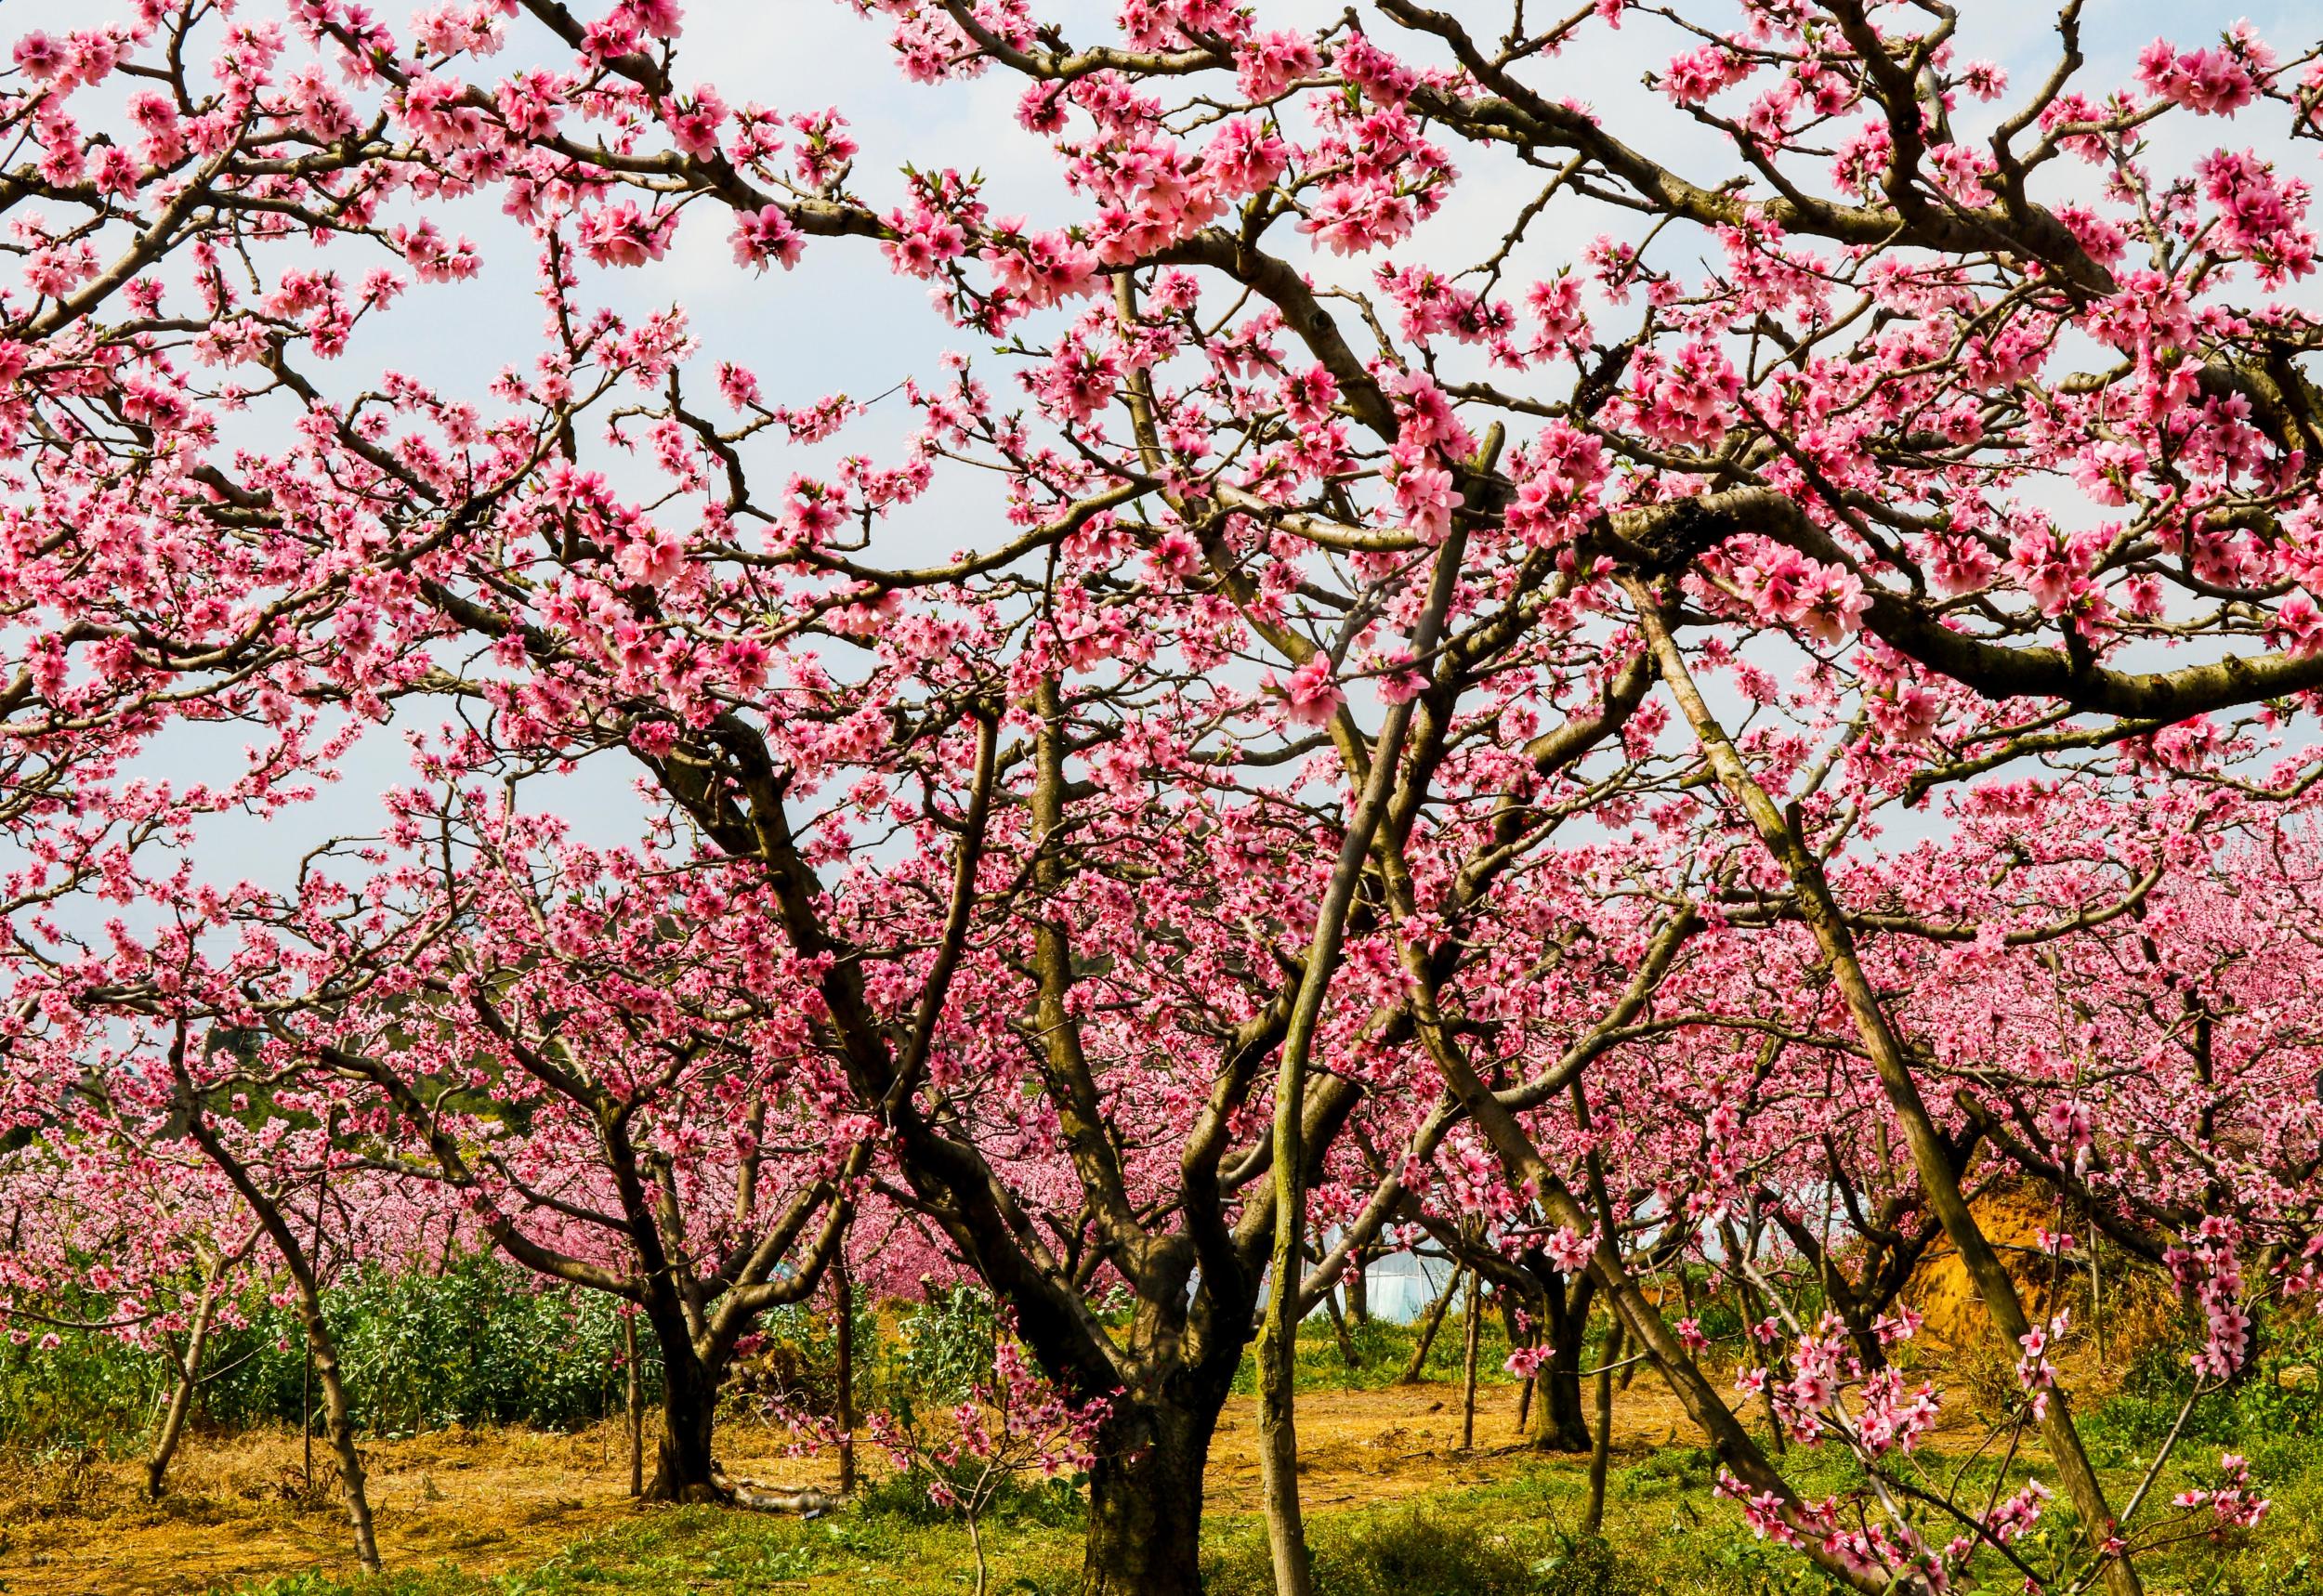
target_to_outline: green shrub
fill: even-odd
[[[913,1524],[949,1524],[958,1521],[955,1510],[938,1504],[930,1490],[940,1480],[964,1496],[978,1471],[973,1459],[952,1467],[926,1459],[914,1467],[876,1476],[860,1488],[857,1499],[866,1517],[892,1519]],[[1051,1479],[1001,1479],[990,1503],[978,1515],[980,1522],[1039,1525],[1051,1528],[1076,1528],[1085,1524],[1087,1508],[1083,1487],[1077,1476]]]
[[[1417,1325],[1397,1325],[1377,1318],[1349,1324],[1349,1338],[1359,1361],[1350,1367],[1330,1319],[1319,1313],[1299,1326],[1296,1347],[1295,1380],[1298,1391],[1343,1391],[1380,1389],[1395,1383],[1406,1367],[1419,1333]],[[1447,1314],[1420,1373],[1422,1380],[1450,1382],[1461,1379],[1464,1355],[1464,1319],[1457,1308]],[[1510,1347],[1499,1310],[1488,1304],[1479,1325],[1478,1378],[1480,1388],[1515,1383],[1503,1367]],[[1258,1387],[1255,1341],[1246,1350],[1232,1390],[1239,1394],[1254,1394]]]
[[[66,1330],[54,1349],[43,1349],[34,1339],[19,1344],[0,1337],[0,1443],[22,1452],[71,1454],[90,1450],[109,1452],[119,1436],[141,1432],[151,1415],[164,1367],[160,1360],[110,1338]],[[84,1310],[84,1304],[68,1301],[59,1317]],[[87,1309],[102,1314],[103,1305],[88,1304]]]
[[[325,1289],[324,1308],[360,1427],[375,1433],[405,1432],[453,1424],[517,1423],[545,1429],[570,1429],[618,1411],[623,1402],[623,1337],[614,1303],[601,1294],[543,1285],[530,1274],[485,1253],[454,1259],[439,1274],[366,1269]],[[117,1455],[142,1447],[167,1382],[167,1359],[98,1333],[61,1332],[59,1346],[0,1343],[0,1444],[18,1451],[95,1448]],[[195,1417],[203,1425],[226,1431],[301,1419],[306,1375],[305,1336],[295,1313],[254,1290],[233,1303],[205,1349]],[[649,1343],[640,1347],[649,1381],[659,1381]],[[60,1317],[102,1307],[67,1301]]]
[[[1564,1537],[1557,1550],[1531,1564],[1532,1589],[1542,1596],[1633,1596],[1648,1589],[1639,1570],[1601,1537]]]
[[[991,1382],[1001,1331],[1000,1317],[992,1297],[979,1287],[960,1285],[936,1290],[904,1313],[892,1343],[886,1345],[865,1385],[908,1426],[923,1406],[949,1407],[967,1399],[976,1386]]]
[[[1367,1518],[1349,1534],[1324,1534],[1317,1550],[1317,1585],[1322,1596],[1411,1596],[1411,1591],[1431,1590],[1442,1596],[1527,1596],[1541,1589],[1527,1560],[1478,1530],[1476,1524],[1453,1522],[1419,1509],[1408,1509],[1377,1518]]]
[[[619,1409],[623,1400],[623,1338],[615,1303],[601,1293],[538,1287],[531,1276],[490,1257],[479,1255],[435,1275],[368,1271],[330,1292],[325,1313],[363,1423],[377,1432],[417,1431],[460,1423],[518,1423],[544,1429],[570,1429]]]

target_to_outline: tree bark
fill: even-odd
[[[1126,1406],[1117,1410],[1091,1474],[1088,1524],[1081,1596],[1199,1596],[1203,1472],[1218,1404],[1199,1402],[1186,1406]]]
[[[314,1358],[311,1343],[307,1343],[302,1368],[302,1475],[304,1491],[311,1496],[314,1488],[312,1394],[314,1380]]]
[[[1581,1375],[1590,1305],[1595,1294],[1594,1281],[1584,1275],[1575,1284],[1569,1296],[1561,1276],[1545,1282],[1545,1314],[1542,1329],[1548,1353],[1536,1372],[1536,1400],[1529,1440],[1537,1450],[1576,1454],[1591,1448],[1590,1430],[1584,1414]]]
[[[1622,1324],[1617,1314],[1610,1315],[1600,1365],[1595,1379],[1595,1432],[1592,1447],[1588,1496],[1581,1531],[1585,1537],[1598,1537],[1602,1530],[1610,1454],[1615,1365],[1621,1361],[1623,1346]]]
[[[1591,1440],[1582,1403],[1580,1349],[1551,1342],[1550,1351],[1536,1374],[1538,1398],[1529,1439],[1537,1450],[1570,1454],[1589,1450]]]
[[[366,1573],[376,1574],[381,1570],[361,1457],[356,1442],[350,1406],[340,1374],[335,1344],[325,1328],[319,1293],[301,1279],[301,1311],[316,1379],[323,1393],[327,1432],[335,1455],[347,1498],[347,1510],[360,1564]]]
[[[655,1471],[643,1494],[646,1500],[685,1503],[727,1502],[731,1495],[718,1480],[712,1451],[717,1385],[716,1374],[704,1368],[689,1345],[679,1351],[663,1342],[663,1349],[664,1402],[663,1430],[658,1445]]]
[[[1482,1281],[1478,1274],[1472,1266],[1468,1273],[1468,1288],[1464,1313],[1463,1351],[1462,1451],[1473,1450],[1481,1304],[1479,1297]]]
[[[1353,1342],[1346,1319],[1340,1306],[1335,1290],[1325,1294],[1324,1305],[1334,1334],[1336,1344],[1343,1360],[1351,1370],[1360,1367],[1360,1356]]]

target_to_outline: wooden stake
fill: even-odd
[[[1478,1343],[1481,1320],[1480,1306],[1480,1277],[1472,1266],[1468,1272],[1463,1365],[1463,1401],[1462,1450],[1473,1450],[1477,1369]]]
[[[840,1487],[842,1494],[850,1494],[856,1489],[857,1478],[853,1430],[855,1420],[853,1396],[853,1291],[843,1241],[833,1265],[834,1310],[837,1315],[836,1348],[837,1418],[839,1428]]]
[[[1422,1370],[1447,1312],[1449,1304],[1460,1286],[1462,1271],[1455,1265],[1442,1290],[1435,1298],[1423,1319],[1420,1335],[1408,1364],[1396,1382],[1401,1386],[1419,1382]]]
[[[630,1472],[629,1496],[634,1498],[641,1498],[644,1485],[642,1459],[642,1393],[635,1316],[625,1314],[622,1317],[624,1341],[626,1380],[626,1413],[630,1450]]]

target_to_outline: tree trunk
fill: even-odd
[[[730,1493],[718,1483],[712,1449],[718,1379],[693,1355],[690,1344],[676,1350],[665,1343],[663,1348],[664,1401],[663,1432],[658,1444],[655,1472],[644,1492],[644,1500],[673,1502],[726,1502]]]
[[[1619,1315],[1611,1315],[1595,1384],[1595,1429],[1589,1474],[1589,1490],[1581,1531],[1585,1537],[1597,1537],[1602,1531],[1611,1441],[1615,1366],[1621,1358],[1624,1339]]]
[[[1539,1398],[1529,1439],[1536,1449],[1563,1453],[1579,1453],[1588,1450],[1592,1443],[1583,1409],[1580,1348],[1552,1341],[1547,1358],[1542,1364],[1537,1374]]]
[[[1206,1413],[1123,1404],[1109,1425],[1091,1473],[1087,1536],[1081,1596],[1199,1596],[1203,1472],[1217,1407],[1213,1403]]]
[[[1306,1215],[1305,1127],[1307,1066],[1359,882],[1395,786],[1413,704],[1408,698],[1388,707],[1371,752],[1371,767],[1346,822],[1334,869],[1318,912],[1305,966],[1279,1053],[1272,1145],[1275,1236],[1271,1258],[1272,1286],[1261,1331],[1259,1363],[1262,1485],[1277,1596],[1310,1596],[1314,1584],[1297,1487],[1294,1373]],[[1433,650],[1453,597],[1466,543],[1467,524],[1456,520],[1436,556],[1427,598],[1413,637],[1414,655],[1424,660]],[[1476,470],[1489,472],[1505,435],[1496,422],[1483,443]]]
[[[1311,1553],[1306,1540],[1297,1478],[1297,1446],[1295,1431],[1295,1335],[1299,1315],[1292,1305],[1300,1290],[1298,1249],[1277,1244],[1269,1303],[1260,1342],[1258,1409],[1262,1496],[1277,1596],[1312,1596]],[[1297,1178],[1278,1176],[1278,1202],[1288,1212],[1305,1201]],[[1295,1145],[1287,1159],[1278,1140],[1277,1171],[1296,1161]],[[1121,1587],[1125,1590],[1148,1589],[1139,1585]]]
[[[147,1465],[147,1490],[149,1498],[157,1501],[163,1497],[165,1473],[181,1437],[184,1424],[197,1385],[223,1262],[222,1259],[206,1271],[202,1291],[190,1325],[183,1354],[176,1368],[171,1399]]]
[[[1542,1334],[1548,1351],[1536,1374],[1538,1398],[1529,1439],[1537,1450],[1576,1454],[1591,1448],[1590,1432],[1584,1414],[1581,1370],[1584,1355],[1589,1310],[1595,1294],[1594,1282],[1584,1275],[1568,1290],[1561,1273],[1544,1281]]]
[[[327,1331],[318,1293],[302,1279],[300,1307],[316,1381],[322,1390],[327,1433],[338,1461],[359,1564],[366,1573],[376,1574],[381,1571],[360,1454],[356,1443],[350,1406],[337,1364],[335,1347]]]
[[[1342,1359],[1350,1369],[1358,1368],[1362,1360],[1353,1342],[1347,1321],[1340,1306],[1335,1290],[1325,1294],[1324,1304]]]

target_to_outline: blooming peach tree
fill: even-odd
[[[398,27],[342,0],[295,0],[274,15],[153,0],[12,46],[9,280],[0,289],[9,1112],[37,1121],[77,1059],[178,1087],[187,1135],[240,1075],[328,1101],[384,1174],[461,1196],[500,1247],[627,1293],[710,1374],[755,1310],[798,1288],[866,1194],[912,1214],[1001,1297],[1061,1401],[1108,1404],[1093,1466],[1087,1590],[1193,1590],[1203,1456],[1262,1304],[1270,1515],[1282,1589],[1306,1589],[1286,1337],[1384,1227],[1452,1210],[1530,1227],[1555,1275],[1583,1274],[1703,1431],[1752,1515],[1851,1588],[1940,1587],[1956,1562],[1918,1529],[1844,1527],[1797,1495],[1645,1282],[1727,1222],[1807,1258],[1842,1322],[1792,1327],[1775,1411],[1873,1455],[1917,1433],[1920,1408],[1875,1355],[1900,1279],[1940,1232],[2039,1376],[2038,1329],[1969,1200],[1994,1158],[2118,1227],[2203,1305],[2212,1379],[2238,1367],[2251,1293],[2307,1242],[2308,1197],[2225,1171],[2294,1168],[2310,1132],[2277,1081],[2175,1060],[2222,975],[2161,925],[2130,990],[2178,979],[2162,1041],[2119,1013],[2039,1065],[1975,1050],[1949,996],[2125,955],[2133,929],[2267,864],[2269,817],[2306,794],[2323,653],[2307,180],[2322,83],[2312,49],[2246,30],[2112,51],[2067,3],[2037,52],[2001,62],[1949,7],[1753,0],[1721,17],[1605,0],[1545,20],[1527,7],[1129,0],[1109,20],[1049,18],[1035,0],[861,0],[856,38],[920,85],[1001,80],[1050,182],[986,175],[933,149],[870,150],[842,107],[775,106],[690,52],[704,22],[668,0],[440,4]],[[978,352],[928,359],[880,401],[804,391],[658,292],[701,236],[776,321],[832,314],[793,291],[824,249],[925,287],[930,335]],[[2029,1416],[2082,1529],[2072,1579],[2137,1589],[2135,1527],[2088,1466],[2067,1392],[2040,1383]],[[482,312],[498,373],[466,389],[413,375],[389,341],[525,280],[536,322]],[[401,733],[413,767],[350,826],[320,795]],[[203,843],[254,814],[304,867],[245,882]],[[1805,1206],[1840,1188],[1879,1249],[1811,1258]],[[2104,1140],[2194,1118],[2183,1166]],[[680,1487],[710,1482],[707,1431],[665,1457]],[[1617,95],[1595,61],[1635,51],[1647,85]]]

